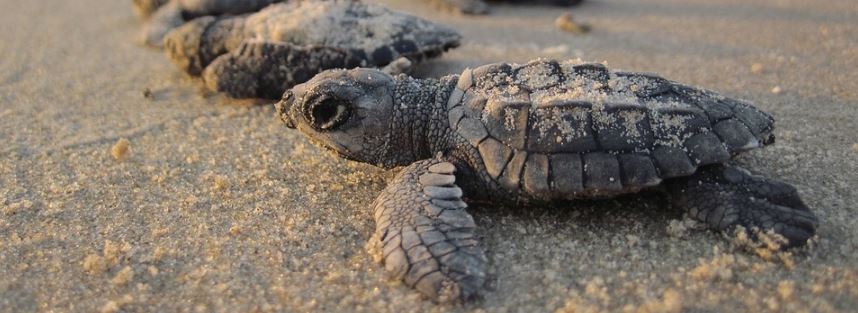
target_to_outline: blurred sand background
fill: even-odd
[[[159,52],[135,44],[139,25],[127,0],[26,1],[0,0],[0,312],[174,312],[356,311],[361,312],[471,311],[496,312],[680,311],[691,312],[767,311],[854,312],[858,306],[858,113],[858,6],[854,0],[590,0],[571,10],[576,18],[592,25],[594,31],[581,37],[555,29],[553,22],[563,9],[497,4],[489,17],[468,17],[437,13],[423,0],[388,0],[380,2],[456,27],[467,37],[462,47],[418,68],[417,76],[438,76],[494,61],[526,61],[537,56],[605,61],[613,68],[657,72],[670,79],[701,86],[752,101],[777,118],[776,145],[741,156],[735,161],[754,171],[792,183],[820,218],[819,238],[811,248],[778,255],[745,251],[717,234],[690,228],[657,194],[552,208],[472,207],[491,263],[491,279],[483,300],[463,307],[434,305],[406,286],[389,280],[363,247],[375,228],[368,207],[393,173],[332,158],[284,127],[273,115],[273,107],[200,94],[201,84],[184,76]],[[109,151],[123,137],[131,144],[122,161],[115,159]]]

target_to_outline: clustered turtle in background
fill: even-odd
[[[188,74],[202,76],[207,87],[234,97],[280,98],[276,111],[287,126],[305,134],[314,143],[341,157],[386,168],[405,166],[373,204],[376,229],[373,240],[389,273],[439,303],[472,299],[483,290],[487,263],[464,199],[524,206],[555,201],[610,197],[646,190],[664,191],[673,206],[712,229],[731,234],[738,230],[773,239],[783,249],[805,245],[816,231],[818,221],[791,185],[751,174],[746,170],[726,163],[736,154],[774,143],[774,118],[748,103],[644,73],[613,71],[601,64],[572,61],[538,60],[523,64],[495,63],[436,79],[416,79],[403,73],[411,63],[431,58],[459,45],[460,35],[453,30],[416,17],[352,0],[257,1],[199,0],[135,0],[142,17],[151,15],[145,38],[161,37],[170,59]],[[462,8],[485,5],[478,0],[433,0]],[[472,14],[483,10],[460,10]]]
[[[390,10],[382,6],[347,0],[283,1],[229,1],[221,0],[195,1],[185,0],[163,4],[144,27],[144,36],[146,44],[161,43],[168,56],[180,69],[193,76],[202,76],[207,88],[237,98],[260,98],[277,99],[289,88],[298,83],[304,82],[323,70],[337,68],[384,67],[393,74],[406,71],[411,64],[435,57],[460,44],[461,36],[454,30],[414,16]],[[159,15],[177,16],[181,22],[158,20]],[[257,12],[234,15],[230,13],[247,11],[254,7]],[[219,15],[199,16],[201,11]],[[197,16],[184,22],[186,16]]]

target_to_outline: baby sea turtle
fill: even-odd
[[[377,238],[387,271],[432,298],[441,301],[470,298],[480,291],[485,279],[486,259],[475,234],[476,226],[462,199],[536,205],[550,201],[610,197],[652,188],[666,192],[673,205],[713,229],[731,233],[737,227],[767,231],[783,236],[782,248],[804,245],[815,232],[817,220],[791,185],[757,176],[725,162],[738,153],[773,143],[773,118],[747,103],[727,98],[711,91],[689,87],[651,74],[611,71],[601,64],[537,60],[524,65],[501,63],[465,70],[462,74],[424,80],[367,69],[329,70],[285,93],[276,110],[287,126],[302,131],[311,141],[345,158],[386,168],[406,166],[373,203]]]
[[[306,81],[322,70],[336,68],[379,67],[393,64],[406,67],[412,63],[438,56],[447,50],[458,46],[462,37],[454,30],[414,16],[392,11],[382,6],[349,0],[310,1],[292,1],[270,5],[254,14],[230,17],[202,17],[187,23],[168,34],[165,43],[168,55],[175,64],[191,75],[202,75],[207,87],[214,91],[220,91],[237,98],[255,97],[277,99],[291,86]],[[400,67],[390,71],[403,71]]]
[[[489,7],[486,0],[431,0],[431,2],[434,6],[459,13],[466,14],[485,14],[489,12]],[[532,0],[526,2],[529,4],[546,4],[562,6],[567,6],[576,5],[584,1],[582,0]],[[493,1],[489,0],[488,2],[500,2],[498,1]]]
[[[171,30],[182,25],[187,21],[198,17],[216,15],[231,15],[248,13],[257,11],[273,3],[285,1],[286,0],[133,0],[134,8],[138,16],[146,21],[140,36],[143,43],[155,47],[162,47],[164,36]]]

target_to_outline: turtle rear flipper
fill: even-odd
[[[299,46],[287,43],[249,40],[244,42],[234,51],[219,57],[206,67],[203,73],[203,78],[208,89],[214,91],[226,93],[229,97],[240,98],[254,98],[279,99],[284,92],[296,84],[307,81],[317,73],[327,69],[356,67],[361,65],[361,59],[348,51],[336,48],[320,46]]]
[[[446,302],[466,300],[477,296],[485,281],[485,269],[487,261],[476,237],[474,220],[464,209],[468,206],[461,201],[462,191],[455,184],[455,165],[438,160],[426,160],[415,163],[403,170],[375,201],[374,214],[376,221],[375,238],[381,242],[374,243],[381,247],[386,270],[393,278],[402,279],[405,283],[438,302]]]
[[[674,205],[687,211],[690,217],[707,224],[714,229],[729,232],[740,226],[749,231],[757,230],[762,232],[773,231],[787,239],[779,248],[788,248],[803,245],[815,234],[818,220],[799,197],[795,188],[785,183],[752,175],[744,169],[732,166],[715,165],[704,168],[692,176],[674,179],[668,182],[667,188]]]

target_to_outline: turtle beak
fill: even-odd
[[[290,90],[285,92],[282,98],[279,102],[274,105],[281,119],[286,125],[288,128],[295,129],[296,127],[294,122],[291,117],[289,113],[293,104],[294,98],[293,92]]]

